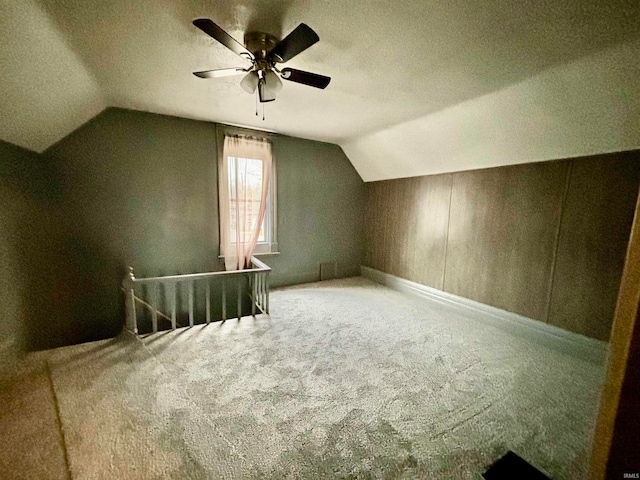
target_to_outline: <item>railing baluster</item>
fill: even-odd
[[[171,320],[172,330],[176,329],[176,320],[177,298],[177,282],[176,282],[169,284],[171,285],[170,290],[171,288],[172,298],[172,303]]]
[[[264,273],[260,273],[260,294],[259,292],[260,298],[260,311],[261,309],[264,313]]]
[[[154,282],[151,287],[152,293],[151,291],[152,299],[151,303],[152,307],[152,329],[153,333],[157,333],[158,329],[158,283]]]
[[[266,314],[269,315],[269,276],[268,272],[265,272],[265,286],[266,306]]]
[[[241,318],[241,312],[242,290],[242,276],[238,274],[237,291],[237,317],[239,321]]]
[[[210,309],[210,283],[208,279],[206,281],[206,323],[209,324],[211,320]]]
[[[258,306],[260,310],[262,310],[261,299],[261,273],[257,273],[255,276],[256,282],[256,301]]]
[[[227,317],[226,308],[226,282],[223,278],[222,281],[222,316],[223,321],[226,321]]]
[[[251,298],[251,306],[252,316],[255,317],[256,310],[255,287],[256,287],[255,278],[256,274],[254,272],[254,274],[250,276]]]
[[[189,307],[189,326],[192,327],[194,326],[194,281],[190,281],[188,285]]]

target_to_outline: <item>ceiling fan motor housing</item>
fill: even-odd
[[[279,41],[275,36],[262,32],[247,32],[244,37],[245,48],[253,54],[258,64],[263,63],[267,64],[271,63],[268,58],[268,52],[272,50],[277,45]]]

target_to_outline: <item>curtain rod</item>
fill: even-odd
[[[276,130],[265,129],[267,128],[254,127],[240,124],[226,123],[216,123],[216,126],[222,128],[238,129],[251,131],[262,132],[270,135],[277,134]]]
[[[225,133],[224,136],[226,137],[230,137],[248,139],[260,141],[269,141],[269,139],[264,137],[259,137],[250,135],[242,134],[231,134]]]

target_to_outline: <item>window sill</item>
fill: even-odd
[[[254,252],[252,256],[258,257],[267,256],[280,255],[280,252],[278,251],[274,252],[269,252],[255,253]],[[218,258],[221,259],[225,258],[225,256],[223,255],[219,255]]]

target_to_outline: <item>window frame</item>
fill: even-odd
[[[257,243],[253,255],[258,256],[279,254],[277,238],[277,174],[276,159],[273,150],[273,135],[268,132],[259,131],[228,125],[216,124],[217,160],[217,194],[218,216],[218,228],[219,258],[224,258],[224,248],[221,241],[222,237],[221,214],[221,201],[220,194],[222,187],[222,180],[221,175],[224,158],[224,142],[225,136],[238,136],[270,141],[272,149],[272,168],[267,199],[268,204],[265,213],[264,224],[267,241]]]

